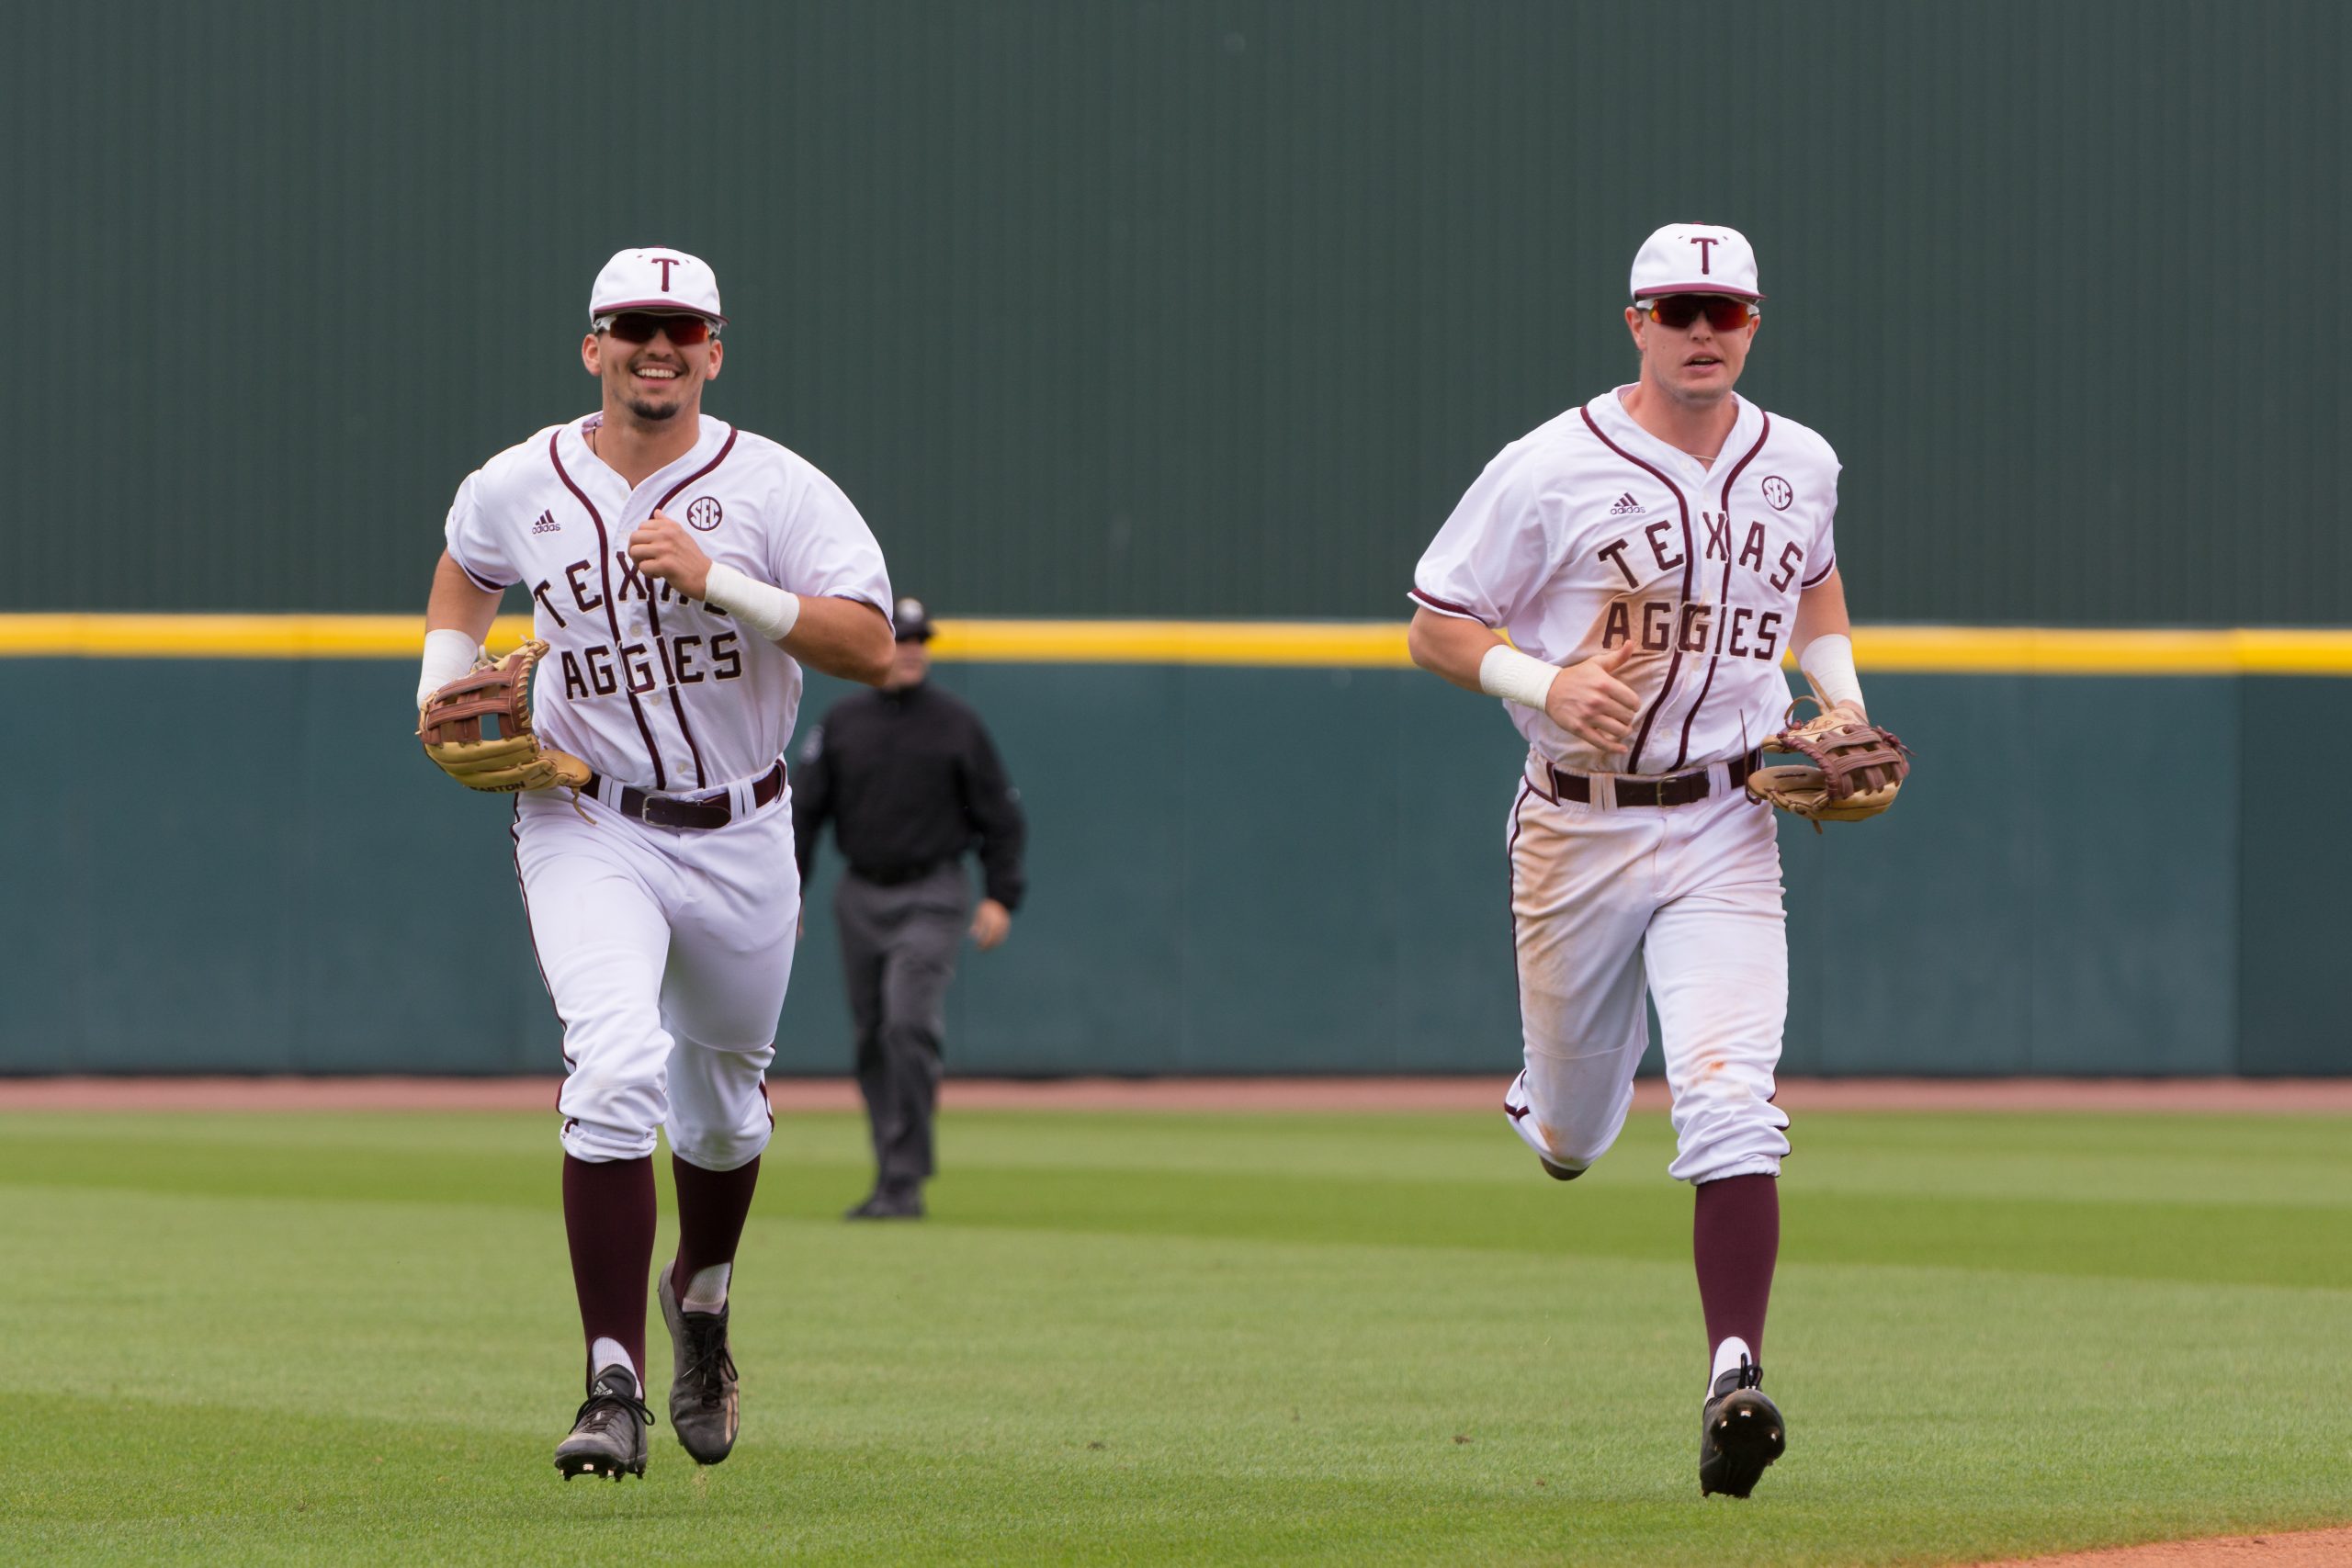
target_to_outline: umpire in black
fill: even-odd
[[[970,706],[928,682],[931,623],[920,602],[903,597],[896,604],[896,646],[891,674],[879,689],[856,691],[838,701],[806,739],[792,777],[796,852],[804,887],[808,881],[820,833],[830,819],[848,865],[833,900],[856,1037],[856,1071],[871,1122],[877,1173],[874,1193],[846,1214],[851,1219],[919,1218],[924,1213],[922,1188],[934,1171],[933,1124],[942,1068],[945,996],[964,933],[984,953],[1003,942],[1023,891],[1024,817],[988,733]],[[962,856],[978,849],[984,896],[972,907]]]

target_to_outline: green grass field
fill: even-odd
[[[1792,1445],[1749,1503],[1699,1498],[1693,1466],[1704,1349],[1688,1257],[1689,1191],[1666,1179],[1667,1129],[1651,1114],[1574,1188],[1546,1181],[1496,1117],[956,1113],[929,1223],[855,1228],[835,1216],[864,1191],[863,1124],[845,1115],[783,1120],[737,1276],[735,1345],[746,1384],[742,1441],[724,1467],[698,1472],[661,1427],[647,1483],[560,1483],[548,1460],[577,1404],[580,1354],[559,1216],[552,1117],[0,1115],[0,1337],[11,1393],[0,1450],[0,1560],[16,1561],[885,1562],[1947,1563],[2067,1546],[2352,1520],[2352,1127],[2327,1119],[1801,1114],[1784,1184],[1785,1244],[1766,1361]]]

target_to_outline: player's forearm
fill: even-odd
[[[1849,620],[1841,579],[1835,570],[1821,582],[1801,593],[1792,637],[1792,649],[1800,669],[1825,709],[1843,705],[1866,715],[1853,655]]]
[[[894,644],[889,624],[880,610],[860,601],[829,597],[803,596],[798,618],[779,645],[797,660],[828,675],[877,686],[889,675]]]
[[[426,611],[427,631],[447,629],[465,633],[478,645],[486,639],[503,596],[498,592],[481,589],[444,550],[436,566]]]
[[[472,670],[495,616],[502,594],[480,587],[445,551],[438,562],[429,599],[415,701],[421,709],[434,691]]]
[[[1792,649],[1800,661],[1809,645],[1822,636],[1850,636],[1851,626],[1840,572],[1833,569],[1826,578],[1800,594],[1792,632]]]
[[[1480,666],[1487,652],[1498,645],[1498,639],[1492,630],[1476,622],[1420,608],[1408,627],[1408,649],[1415,664],[1465,690],[1481,691]]]

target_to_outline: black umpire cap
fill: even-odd
[[[921,602],[911,597],[902,597],[897,600],[894,614],[895,636],[896,641],[928,641],[933,637],[933,628],[926,610]]]

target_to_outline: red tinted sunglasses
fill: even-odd
[[[640,345],[650,342],[657,333],[666,333],[673,345],[686,346],[703,344],[711,336],[711,323],[703,316],[687,314],[659,314],[642,311],[629,311],[597,319],[599,329],[626,343]]]
[[[1714,295],[1679,294],[1637,301],[1635,308],[1663,326],[1678,331],[1689,329],[1702,314],[1714,331],[1726,333],[1746,326],[1755,311],[1751,301]]]

